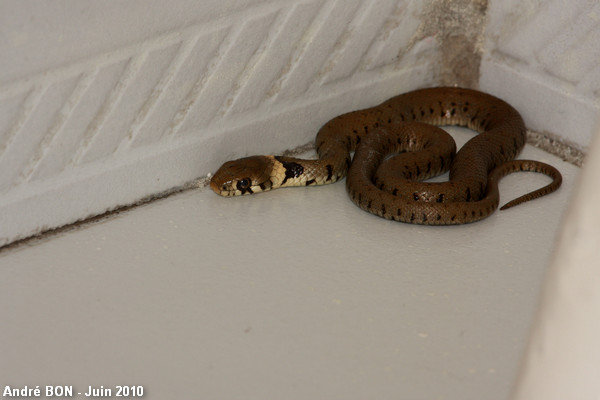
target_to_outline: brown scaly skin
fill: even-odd
[[[530,171],[544,173],[553,179],[552,183],[506,204],[502,209],[545,195],[559,188],[562,180],[560,173],[553,167],[537,161],[513,160],[524,145],[526,130],[520,114],[506,102],[487,94],[473,90],[448,87],[417,90],[394,97],[375,107],[344,114],[329,121],[317,132],[316,143],[319,159],[311,160],[274,156],[255,156],[227,162],[215,174],[210,183],[212,189],[220,195],[229,196],[254,193],[287,186],[306,186],[333,183],[347,175],[346,187],[352,200],[361,208],[382,217],[415,224],[442,225],[469,223],[485,218],[495,211],[499,204],[498,181],[504,176],[515,171]],[[480,133],[469,141],[456,153],[454,141],[446,132],[431,125],[453,125],[466,126]],[[444,172],[450,168],[449,182],[432,183],[419,181]],[[391,153],[404,152],[395,157],[387,158]],[[356,149],[353,161],[349,155]]]

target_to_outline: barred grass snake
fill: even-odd
[[[526,129],[521,115],[510,105],[498,98],[475,90],[451,87],[437,87],[417,90],[396,96],[374,107],[344,114],[330,120],[320,129],[316,137],[317,160],[308,160],[279,156],[253,156],[227,162],[211,178],[210,187],[217,193],[224,196],[250,194],[282,187],[321,185],[335,182],[346,176],[346,185],[350,198],[362,209],[384,218],[415,224],[440,225],[463,224],[481,220],[494,212],[499,204],[498,182],[504,176],[515,171],[539,172],[553,178],[550,184],[507,203],[500,209],[505,209],[552,192],[560,187],[562,180],[560,172],[548,164],[530,160],[514,160],[526,142]],[[455,142],[449,134],[434,125],[452,125],[465,126],[480,133],[471,139],[457,152]],[[421,182],[442,173],[450,169],[448,182]]]

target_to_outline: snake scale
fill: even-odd
[[[499,205],[498,181],[504,176],[515,171],[539,172],[553,178],[550,184],[507,203],[501,210],[550,193],[560,187],[562,180],[560,172],[550,165],[538,161],[514,159],[525,144],[526,130],[522,117],[512,106],[497,97],[474,90],[452,87],[437,87],[417,90],[396,96],[374,107],[344,114],[330,120],[320,129],[316,137],[317,160],[309,160],[280,156],[252,156],[224,163],[211,179],[210,186],[216,193],[225,196],[249,194],[287,186],[306,186],[333,183],[346,176],[346,185],[350,198],[362,209],[384,218],[415,224],[440,225],[464,224],[480,220],[492,214]],[[434,125],[452,125],[465,126],[480,133],[471,139],[457,152],[455,142],[449,134]],[[421,182],[426,179],[449,170],[448,182]]]

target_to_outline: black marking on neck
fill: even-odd
[[[283,166],[285,170],[285,177],[282,182],[282,185],[286,183],[288,179],[292,178],[296,178],[303,174],[304,170],[304,167],[296,162],[283,160],[283,158],[279,156],[275,156],[275,159],[280,162]]]
[[[315,183],[316,180],[314,179],[310,179],[312,180],[307,180],[305,185],[308,186],[314,183]]]
[[[266,185],[263,181],[263,183],[259,183],[261,184],[259,185],[262,191],[265,191],[266,189]]]
[[[247,193],[252,194],[254,193],[250,187],[243,189],[241,189],[241,193],[242,195]]]
[[[330,181],[332,179],[333,169],[332,165],[328,164],[326,167],[328,174],[326,180],[326,181]]]

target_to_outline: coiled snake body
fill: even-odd
[[[562,180],[561,174],[554,167],[537,161],[525,160],[513,160],[525,144],[526,129],[521,116],[512,106],[494,96],[470,89],[447,87],[416,90],[394,97],[375,107],[343,114],[327,122],[319,131],[316,138],[316,147],[319,158],[313,161],[281,156],[253,156],[227,162],[212,177],[210,185],[215,192],[224,196],[242,195],[288,186],[306,186],[333,183],[347,175],[346,186],[351,199],[361,208],[384,218],[416,224],[441,225],[460,224],[478,221],[492,214],[499,205],[498,181],[504,176],[515,171],[527,171],[540,172],[551,177],[553,183],[509,202],[502,209],[542,196],[558,189]],[[465,126],[479,132],[457,152],[454,140],[443,130],[432,125],[454,125]],[[420,182],[449,169],[450,173],[448,182]],[[353,161],[350,155],[355,150]]]

